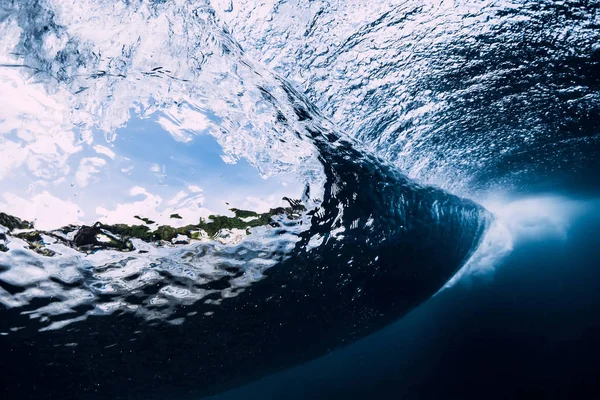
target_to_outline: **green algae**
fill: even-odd
[[[42,244],[32,247],[29,248],[38,254],[48,257],[52,257],[52,256],[56,255],[56,252],[45,247],[43,247],[43,244]]]
[[[161,240],[170,241],[177,236],[177,232],[175,228],[165,225],[163,225],[158,227],[154,233],[154,237]]]
[[[110,248],[124,251],[134,249],[128,238],[120,238],[112,235],[104,229],[102,229],[102,224],[97,224],[92,227],[86,226],[82,226],[75,235],[73,242],[77,247],[90,249],[101,248]],[[98,238],[99,236],[108,238],[108,241],[100,241]]]
[[[201,218],[197,224],[192,224],[177,228],[169,225],[162,225],[151,231],[149,225],[156,223],[148,218],[134,216],[148,225],[104,224],[98,222],[92,226],[81,226],[69,225],[53,231],[48,232],[35,230],[32,223],[4,213],[0,213],[0,224],[8,228],[9,233],[16,229],[29,229],[30,231],[17,233],[14,236],[26,241],[31,249],[42,255],[53,256],[55,252],[44,247],[44,242],[41,235],[45,234],[68,246],[87,251],[94,251],[100,249],[114,249],[122,251],[130,251],[135,249],[130,239],[139,239],[146,242],[160,241],[173,242],[179,235],[196,240],[203,238],[203,232],[210,237],[214,237],[219,231],[224,230],[238,229],[245,230],[246,234],[251,234],[251,228],[270,225],[276,226],[273,217],[280,215],[284,215],[291,219],[299,218],[300,212],[307,209],[299,201],[284,198],[291,206],[271,208],[268,212],[262,213],[234,208],[229,209],[235,216],[215,215],[210,215],[207,219]],[[179,214],[171,214],[170,218],[182,219]],[[74,239],[68,239],[66,235],[75,232]],[[8,251],[5,245],[1,245],[0,251]],[[107,240],[99,240],[98,237],[103,237]],[[175,244],[188,242],[183,240]]]
[[[134,218],[138,219],[144,222],[149,225],[151,225],[155,223],[156,222],[149,219],[144,217],[144,218],[138,216],[134,216]]]
[[[29,243],[39,243],[43,242],[40,232],[36,231],[32,231],[28,232],[24,232],[16,234],[15,236],[28,242]]]
[[[95,224],[100,228],[109,232],[120,236],[124,238],[138,238],[144,241],[152,241],[154,237],[154,233],[150,229],[148,226],[142,225],[135,225],[117,224],[111,225]]]
[[[253,211],[237,209],[235,208],[231,208],[230,211],[232,211],[235,215],[238,218],[242,218],[257,217],[259,214]]]
[[[56,253],[52,250],[45,247],[44,241],[41,235],[46,232],[33,231],[21,232],[14,236],[27,242],[30,249],[39,254],[50,257],[54,256]]]
[[[17,229],[33,229],[33,224],[27,221],[22,220],[16,217],[0,212],[0,224],[6,227],[10,231]]]

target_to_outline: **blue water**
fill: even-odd
[[[534,0],[425,2],[397,0],[345,1],[98,0],[8,0],[0,10],[0,211],[34,221],[47,215],[73,217],[72,237],[24,241],[17,229],[0,229],[0,397],[13,399],[102,400],[196,400],[210,392],[211,400],[326,399],[600,399],[600,60],[600,1]],[[233,207],[270,207],[290,191],[307,204],[297,218],[277,217],[248,233],[241,242],[222,242],[220,235],[187,245],[153,238],[115,252],[97,243],[96,216],[127,202],[139,209],[151,193],[170,203],[221,215]],[[437,292],[467,262],[461,279]],[[57,250],[58,257],[42,252],[45,245]],[[164,116],[171,124],[156,124]]]
[[[211,398],[211,400],[266,399],[500,399],[527,398],[562,399],[570,398],[591,399],[600,395],[600,260],[600,210],[597,202],[590,202],[586,211],[571,220],[565,236],[543,233],[517,242],[512,253],[502,260],[491,280],[487,277],[461,282],[426,302],[395,324],[355,344],[297,368],[269,377],[251,385]]]

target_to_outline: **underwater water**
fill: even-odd
[[[420,306],[398,322],[346,348],[301,366],[269,377],[242,388],[209,398],[214,400],[247,399],[330,399],[363,399],[375,397],[409,399],[480,398],[495,399],[518,398],[596,398],[600,390],[598,365],[600,322],[598,312],[600,275],[598,268],[600,215],[597,202],[573,216],[563,230],[547,230],[522,238],[511,253],[499,263],[493,277],[485,276],[458,283]]]
[[[482,1],[106,0],[6,0],[0,4],[0,341],[0,384],[5,398],[40,399],[125,399],[434,398],[597,398],[600,314],[598,259],[600,218],[600,1]]]

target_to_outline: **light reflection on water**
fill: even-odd
[[[1,302],[13,310],[32,305],[17,316],[30,316],[55,341],[73,325],[97,327],[88,317],[101,315],[111,322],[128,313],[178,326],[190,315],[175,315],[174,307],[202,303],[202,315],[212,316],[212,310],[261,280],[265,269],[284,261],[309,226],[313,235],[300,245],[289,277],[307,283],[279,297],[286,317],[295,304],[309,305],[289,319],[298,325],[261,347],[263,333],[254,320],[245,320],[256,361],[276,344],[287,355],[289,336],[315,325],[307,309],[323,314],[339,306],[331,321],[340,315],[338,343],[377,326],[380,317],[398,315],[442,286],[478,244],[489,215],[474,204],[407,180],[389,165],[393,163],[411,177],[471,196],[506,185],[513,191],[525,190],[518,184],[584,169],[597,160],[597,38],[595,6],[554,2],[395,2],[277,2],[179,1],[170,2],[35,1],[10,2],[0,10],[0,73],[1,109],[0,210],[35,221],[39,229],[50,229],[69,223],[115,222],[182,225],[213,213],[228,214],[230,206],[261,211],[282,203],[282,197],[303,198],[305,183],[312,183],[310,201],[328,197],[329,203],[310,218],[278,216],[269,228],[232,229],[188,243],[132,241],[133,251],[81,251],[45,232],[41,240],[54,256],[40,255],[38,246],[12,235],[0,254]],[[560,213],[572,206],[554,199],[515,200],[510,193],[509,201],[483,202],[496,212],[496,219],[461,275],[490,273],[523,237],[567,232]],[[236,322],[250,314],[238,310],[263,300],[268,324],[279,316],[261,294],[231,306]],[[343,296],[365,302],[356,314],[340,300]],[[320,296],[323,286],[323,298],[336,297],[328,306],[306,298]],[[215,330],[227,337],[231,332],[224,317]],[[220,380],[223,362],[217,360],[212,371]],[[308,264],[313,270],[299,278],[294,273]],[[273,71],[293,81],[309,99]],[[345,289],[340,299],[331,291]],[[107,233],[96,236],[110,243]],[[160,354],[173,354],[164,345]]]
[[[178,140],[152,119],[143,120],[133,117],[125,128],[118,130],[115,141],[106,144],[101,134],[96,134],[96,140],[81,144],[82,149],[64,161],[65,174],[52,180],[35,180],[22,169],[9,173],[3,180],[0,206],[3,211],[34,222],[38,229],[53,229],[70,224],[91,224],[97,221],[108,223],[140,223],[133,217],[137,215],[153,220],[161,224],[182,225],[193,223],[212,214],[230,214],[229,208],[248,209],[264,213],[271,208],[287,205],[282,197],[299,198],[304,187],[293,173],[282,174],[268,178],[261,177],[258,171],[243,159],[236,162],[225,162],[222,150],[213,137],[206,135],[192,135],[186,141]],[[172,220],[169,216],[178,213],[182,220]]]

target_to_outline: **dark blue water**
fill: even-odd
[[[187,316],[181,325],[154,324],[123,311],[88,318],[52,332],[38,330],[48,322],[29,312],[66,299],[72,288],[88,289],[98,268],[90,266],[76,283],[59,281],[59,296],[35,295],[21,307],[0,306],[0,348],[8,349],[0,359],[0,398],[185,400],[229,389],[212,400],[255,399],[600,399],[600,201],[580,198],[582,193],[598,199],[600,184],[600,95],[600,4],[597,0],[470,2],[423,7],[420,2],[371,2],[375,13],[332,0],[299,3],[281,1],[258,20],[230,12],[247,6],[252,14],[253,2],[230,2],[225,11],[196,8],[196,2],[143,2],[151,12],[140,16],[135,2],[127,2],[120,14],[108,0],[102,7],[69,11],[58,1],[12,1],[0,9],[0,21],[13,20],[7,46],[17,59],[4,67],[22,67],[74,94],[63,108],[79,107],[82,121],[98,126],[97,110],[130,107],[128,102],[115,106],[112,95],[126,92],[137,108],[164,112],[191,93],[206,97],[209,119],[234,132],[220,140],[243,135],[235,154],[261,160],[255,167],[279,163],[282,131],[312,144],[326,176],[322,208],[311,214],[311,227],[286,260],[278,247],[271,255],[281,263],[243,295],[224,300],[213,317],[213,303],[184,304],[174,301],[164,315]],[[404,173],[420,182],[434,183],[456,195],[482,197],[490,193],[533,197],[533,202],[516,216],[521,225],[512,250],[493,259],[493,272],[469,277],[431,297],[468,257],[488,222],[477,205],[405,179]],[[209,177],[220,152],[201,139],[187,146],[147,134],[143,146],[121,132],[116,142],[129,157],[145,165],[149,154],[180,154],[168,184],[179,183],[195,169]],[[140,292],[115,295],[129,305],[142,305],[165,284],[191,289],[196,283],[163,272],[163,277]],[[578,204],[576,213],[565,203],[544,211],[564,214],[559,227],[534,216],[545,204],[534,200],[541,190],[560,194]],[[183,62],[172,74],[173,85],[159,85],[144,78],[171,59]],[[121,25],[127,33],[113,42],[81,36],[77,32]],[[8,299],[42,287],[37,278],[5,285]],[[348,233],[308,251],[309,237],[329,237],[342,228]],[[181,41],[162,29],[163,17],[181,29]],[[259,149],[253,139],[260,128],[272,140]],[[94,306],[83,302],[71,311],[85,316]],[[114,126],[115,112],[102,115],[102,125]],[[0,264],[0,273],[21,266],[13,261]],[[277,235],[296,231],[273,223]],[[202,162],[194,157],[199,149],[212,154]],[[228,290],[231,284],[225,278],[213,290]],[[123,48],[105,60],[97,54]],[[64,39],[53,48],[50,32]],[[293,17],[309,14],[306,27]],[[113,298],[97,296],[101,304]],[[149,310],[165,311],[151,303]],[[361,142],[358,147],[346,134]]]
[[[212,398],[216,400],[251,399],[456,399],[500,399],[523,398],[564,399],[570,398],[589,399],[600,397],[600,212],[596,203],[591,203],[583,213],[573,218],[564,237],[550,233],[532,236],[516,242],[514,251],[500,263],[492,280],[482,278],[460,283],[446,290],[420,306],[399,322],[351,346],[310,363],[270,377],[249,386]]]

